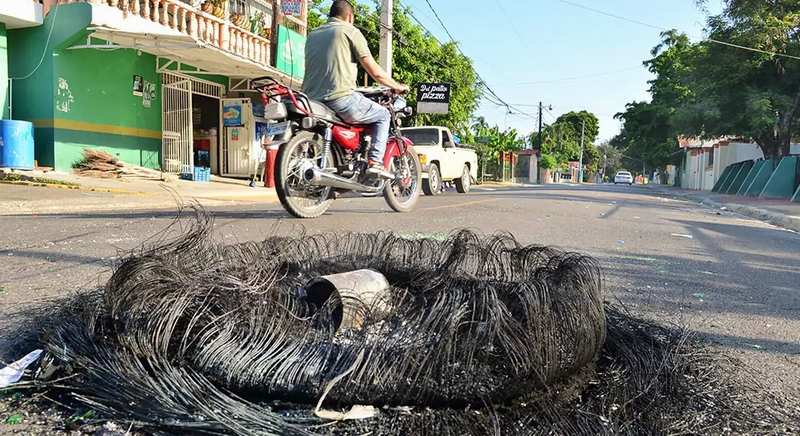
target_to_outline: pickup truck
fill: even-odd
[[[446,127],[427,126],[423,127],[411,127],[401,129],[401,134],[411,140],[423,166],[423,176],[422,187],[425,195],[436,195],[442,192],[444,183],[451,181],[455,183],[456,188],[459,193],[465,193],[469,192],[472,182],[477,179],[478,163],[477,156],[474,150],[457,145],[451,132]]]

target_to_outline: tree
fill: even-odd
[[[584,155],[584,162],[592,173],[596,171],[598,162],[598,154],[593,144],[599,133],[599,119],[593,114],[587,111],[573,112],[560,115],[553,124],[547,126],[543,129],[541,150],[541,154],[552,156],[556,161],[557,167],[564,168],[569,161],[580,161],[581,147],[581,130],[585,122]],[[528,141],[535,142],[537,133],[532,133]]]
[[[469,130],[470,122],[479,104],[480,94],[477,76],[471,61],[459,51],[455,43],[450,42],[442,44],[411,19],[406,8],[400,6],[400,2],[395,2],[393,25],[394,32],[393,47],[393,75],[398,81],[412,85],[424,82],[442,82],[451,84],[450,112],[446,115],[430,114],[417,114],[407,120],[414,125],[437,125],[449,127],[452,131],[463,133]],[[356,3],[356,13],[355,26],[361,30],[368,42],[371,52],[377,56],[380,39],[380,12],[378,3],[372,0],[371,4]],[[323,0],[312,0],[309,10],[308,28],[312,29],[327,22],[325,6],[330,3]],[[416,103],[416,96],[412,93],[408,97],[409,104],[414,107]],[[362,70],[360,77],[365,77]]]
[[[800,60],[740,49],[708,41],[699,44],[701,55],[696,59],[697,67],[691,77],[691,88],[696,94],[696,102],[684,109],[682,115],[693,127],[693,132],[709,136],[739,136],[755,140],[767,157],[779,157],[788,153],[791,141],[797,130],[800,117]],[[724,0],[725,8],[721,14],[709,18],[707,27],[709,39],[754,48],[768,52],[800,56],[800,0]]]

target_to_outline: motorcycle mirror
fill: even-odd
[[[409,106],[408,106],[403,109],[403,113],[408,116],[412,116],[413,114],[413,108]]]

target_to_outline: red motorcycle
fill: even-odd
[[[271,77],[254,80],[254,88],[261,92],[265,108],[264,118],[268,121],[267,135],[273,144],[279,144],[275,168],[275,183],[278,196],[283,207],[292,215],[299,218],[315,218],[325,213],[337,195],[348,192],[378,195],[382,192],[386,201],[392,209],[398,212],[408,212],[414,209],[420,195],[422,170],[419,159],[410,140],[401,136],[399,129],[401,119],[411,114],[411,109],[403,98],[393,94],[388,88],[367,88],[356,90],[387,108],[391,115],[390,137],[384,157],[384,172],[379,175],[367,174],[367,155],[370,145],[365,126],[354,126],[345,122],[323,103],[315,101],[280,84]]]

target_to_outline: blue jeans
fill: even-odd
[[[353,92],[351,95],[324,102],[330,109],[334,111],[347,123],[358,125],[369,125],[371,128],[371,147],[368,154],[368,160],[382,163],[384,156],[389,135],[389,131],[391,119],[388,109],[369,99],[357,92]]]

